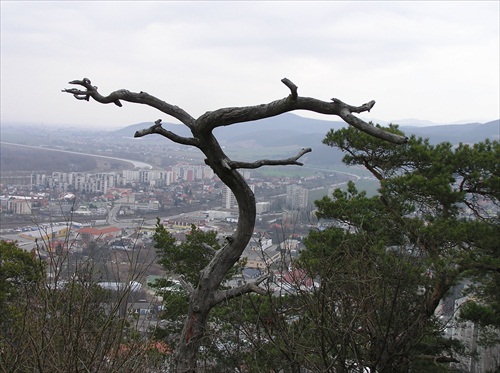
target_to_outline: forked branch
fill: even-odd
[[[236,288],[232,288],[224,291],[219,291],[215,294],[212,302],[212,306],[215,306],[220,303],[227,300],[249,293],[256,293],[262,295],[268,294],[266,290],[258,286],[258,285],[270,277],[267,275],[265,275],[260,277],[251,283],[247,283]]]
[[[301,166],[304,164],[298,161],[303,155],[312,151],[311,148],[304,148],[295,156],[287,159],[277,160],[268,160],[266,159],[253,162],[249,162],[227,161],[228,164],[231,169],[238,169],[242,168],[249,169],[255,169],[264,166],[289,165],[297,165]]]
[[[156,120],[154,125],[148,128],[137,131],[134,135],[135,138],[139,138],[151,134],[159,134],[175,142],[180,144],[193,146],[198,147],[198,139],[180,136],[174,133],[163,128],[161,125],[162,119]]]
[[[194,289],[192,284],[187,280],[183,274],[180,274],[179,277],[179,281],[184,290],[190,295],[193,293]]]
[[[93,86],[88,78],[81,80],[74,80],[68,83],[82,86],[85,90],[74,88],[66,89],[62,91],[71,94],[77,99],[89,101],[90,97],[103,104],[114,103],[118,106],[122,106],[121,101],[125,101],[144,104],[155,108],[179,120],[192,130],[198,129],[204,132],[209,131],[221,126],[227,126],[232,124],[253,121],[271,117],[295,110],[305,110],[323,114],[340,116],[345,122],[375,137],[397,144],[403,144],[408,140],[404,137],[387,132],[368,123],[353,115],[355,113],[369,112],[375,104],[374,100],[359,106],[348,105],[336,98],[329,102],[307,97],[299,97],[298,92],[298,87],[286,77],[282,81],[290,90],[291,94],[285,98],[268,103],[254,106],[221,108],[217,110],[208,112],[195,119],[181,108],[170,104],[144,92],[135,93],[124,89],[115,91],[107,96],[103,96],[98,92],[97,87]],[[159,133],[172,140],[177,139],[171,132],[159,129],[143,134]],[[182,144],[194,145],[190,140],[186,142],[181,136]]]
[[[92,86],[91,81],[87,78],[70,81],[68,84],[79,85],[85,88],[84,90],[73,88],[67,89],[63,89],[62,92],[73,94],[76,99],[89,101],[90,96],[96,101],[103,104],[113,103],[121,108],[122,104],[121,101],[144,104],[157,109],[177,119],[190,128],[193,126],[195,119],[182,109],[177,106],[170,104],[142,91],[138,93],[129,91],[124,89],[118,90],[113,92],[107,96],[104,96],[99,93],[97,86]]]

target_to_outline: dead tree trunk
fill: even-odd
[[[85,89],[70,88],[62,91],[73,95],[76,99],[89,101],[90,97],[101,103],[112,103],[122,107],[121,101],[145,104],[179,120],[191,130],[192,137],[183,137],[163,128],[159,119],[149,128],[136,132],[135,137],[140,137],[151,134],[159,134],[177,143],[196,147],[202,151],[206,158],[205,163],[210,166],[218,177],[231,189],[237,200],[239,211],[239,218],[236,231],[224,247],[216,252],[212,260],[201,272],[198,284],[184,284],[189,294],[189,309],[179,343],[175,355],[175,372],[197,372],[197,356],[201,341],[204,336],[210,310],[222,301],[236,297],[249,292],[264,293],[263,289],[258,286],[265,278],[261,278],[254,282],[229,290],[220,290],[220,286],[228,272],[240,258],[253,233],[256,214],[255,196],[238,170],[243,168],[252,169],[268,165],[303,165],[297,160],[312,149],[302,149],[295,157],[279,160],[261,160],[253,162],[240,162],[231,160],[224,152],[213,134],[214,128],[267,118],[296,110],[306,110],[329,115],[337,115],[349,124],[376,137],[395,143],[401,144],[405,142],[406,138],[384,131],[359,119],[352,114],[368,111],[375,105],[374,100],[357,107],[348,105],[337,99],[327,102],[312,98],[298,96],[296,85],[286,78],[281,81],[292,91],[289,96],[263,105],[227,108],[222,108],[211,112],[207,112],[196,119],[179,107],[172,105],[142,91],[137,93],[126,90],[119,90],[103,97],[87,78],[68,83],[81,86]]]

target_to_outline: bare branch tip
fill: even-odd
[[[298,87],[291,81],[287,78],[284,78],[280,81],[284,84],[290,89],[291,93],[292,99],[296,100],[298,96],[297,89],[298,91]]]

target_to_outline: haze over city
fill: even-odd
[[[500,118],[499,55],[499,1],[396,2],[214,2],[27,2],[1,1],[1,122],[115,129],[136,123],[156,120],[163,115],[149,107],[125,103],[123,107],[78,101],[60,91],[72,80],[88,77],[104,96],[117,89],[141,90],[181,107],[195,117],[220,107],[262,104],[285,97],[290,91],[279,81],[286,76],[299,87],[299,94],[327,101],[333,96],[355,106],[376,99],[374,110],[362,118],[377,121],[394,121],[412,118],[445,124],[460,122],[486,122]],[[296,114],[328,119],[322,116],[300,112]],[[175,121],[164,115],[163,121]]]

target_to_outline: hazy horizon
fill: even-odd
[[[112,131],[119,130],[124,128],[142,123],[149,123],[154,124],[154,121],[142,121],[131,123],[125,123],[121,125],[107,126],[103,124],[94,126],[82,124],[67,124],[59,123],[39,122],[41,123],[1,120],[0,125],[3,123],[10,125],[18,125],[37,126],[51,128],[69,128],[83,130],[97,130]],[[406,126],[425,127],[432,126],[461,125],[477,123],[488,123],[500,119],[500,118],[497,118],[489,120],[462,120],[452,123],[435,123],[425,119],[410,118],[393,120],[373,119],[363,118],[363,116],[358,116],[361,118],[368,121],[370,120],[377,124],[384,125],[388,125],[389,123],[398,124],[402,126]],[[342,122],[341,117],[331,116],[313,117],[301,115],[294,112],[289,113],[290,114],[307,119],[311,119],[325,121]],[[185,126],[181,123],[177,122],[172,117],[172,120],[163,120],[164,123],[175,124],[181,126]]]

